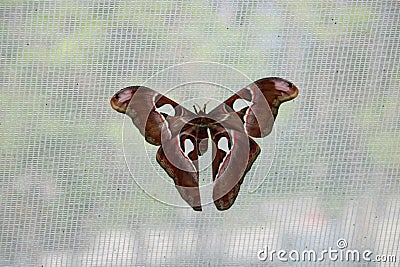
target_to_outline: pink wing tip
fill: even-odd
[[[122,89],[116,93],[115,93],[113,97],[111,98],[110,103],[113,109],[121,113],[126,113],[127,108],[130,101],[132,97],[136,90],[136,88],[134,87],[129,87]]]
[[[284,102],[291,100],[297,97],[298,95],[298,88],[291,82],[281,78],[274,78],[275,85],[277,90],[279,91],[281,95],[279,98],[279,99],[281,103]]]

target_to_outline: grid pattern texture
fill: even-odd
[[[396,0],[372,1],[368,0],[312,1],[308,0],[258,1],[221,0],[91,1],[44,1],[5,0],[0,6],[0,266],[219,266],[332,266],[334,260],[284,262],[276,257],[260,260],[262,250],[315,251],[319,253],[325,249],[372,251],[371,259],[378,255],[396,255],[397,263],[361,262],[370,266],[396,266],[400,260],[400,3]],[[301,91],[297,99],[282,105],[271,136],[258,142],[264,154],[255,163],[258,168],[244,184],[236,202],[230,210],[219,213],[212,204],[204,206],[202,212],[166,204],[167,200],[185,207],[171,181],[155,161],[156,147],[144,143],[143,138],[127,118],[111,109],[108,101],[116,91],[128,85],[147,85],[191,109],[192,102],[202,105],[209,97],[221,101],[253,80],[269,76],[278,76],[294,82]],[[211,175],[205,158],[200,183],[209,184]],[[337,261],[338,266],[361,266],[358,261]],[[347,242],[346,248],[338,249],[339,240]]]

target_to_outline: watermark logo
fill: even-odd
[[[319,251],[311,249],[301,250],[287,250],[281,249],[279,250],[271,249],[267,246],[261,249],[257,252],[257,256],[260,261],[268,261],[272,262],[276,261],[285,262],[321,262],[325,261],[340,262],[396,262],[397,259],[395,255],[376,255],[370,250],[365,250],[349,249],[348,244],[346,239],[341,238],[336,241],[336,247],[329,247]]]

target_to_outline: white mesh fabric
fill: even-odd
[[[398,0],[298,1],[25,1],[10,1],[0,3],[1,30],[0,57],[0,266],[186,266],[197,265],[280,266],[284,264],[304,266],[331,266],[334,260],[310,261],[293,261],[286,253],[287,263],[277,257],[260,260],[262,250],[304,251],[315,250],[318,254],[325,249],[371,251],[371,259],[378,255],[397,255],[397,263],[387,261],[384,266],[396,266],[400,260],[400,92],[400,4]],[[144,143],[144,139],[127,118],[111,109],[108,101],[116,91],[128,85],[151,84],[151,88],[163,93],[175,89],[169,96],[180,103],[197,98],[201,107],[208,96],[222,101],[252,80],[276,75],[294,82],[299,88],[299,97],[281,106],[275,125],[274,139],[257,140],[264,154],[253,166],[269,172],[266,177],[245,180],[235,205],[227,211],[219,213],[213,205],[205,205],[202,212],[166,204],[163,199],[175,200],[185,206],[171,180],[155,161],[156,147]],[[219,84],[204,89],[198,85],[187,86],[180,83],[189,77],[193,81],[213,81]],[[200,184],[212,181],[209,169],[200,173]],[[153,191],[150,195],[142,190],[143,184],[136,183],[134,177],[141,178]],[[201,200],[210,201],[211,191],[205,190]],[[341,261],[340,265],[361,264],[357,261]],[[130,151],[127,136],[138,148]],[[232,75],[231,68],[240,71],[244,76]],[[220,64],[221,68],[203,67],[209,61],[211,67]],[[362,264],[381,265],[360,259]],[[210,159],[205,158],[202,163],[205,167]],[[182,68],[175,66],[190,62]]]

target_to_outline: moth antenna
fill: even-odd
[[[208,100],[204,105],[203,108],[203,112],[206,113],[206,107],[210,102],[212,100]]]
[[[197,115],[198,113],[201,109],[199,105],[197,103],[193,105],[194,110]],[[196,109],[198,108],[198,110]],[[197,108],[196,107],[197,105]]]

